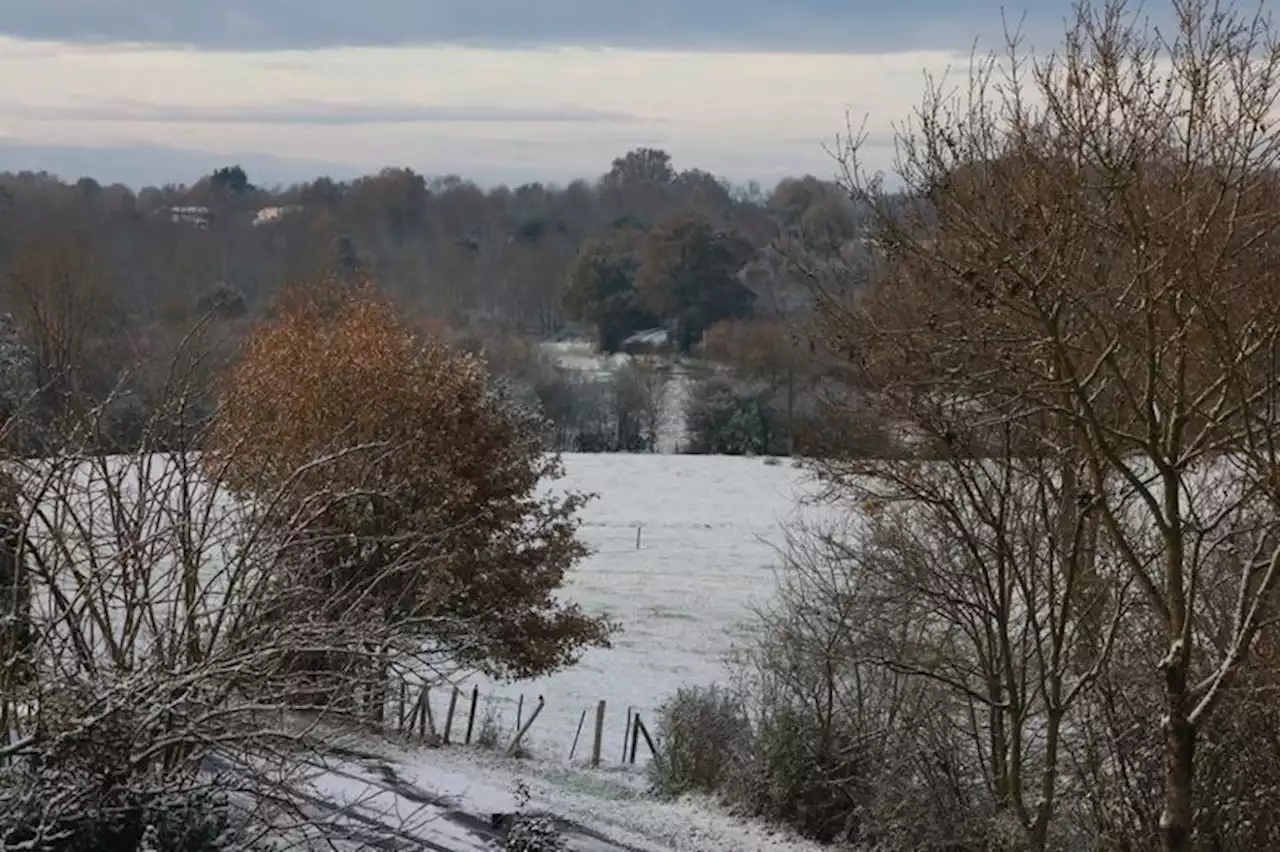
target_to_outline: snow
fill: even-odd
[[[601,355],[590,341],[573,340],[541,343],[539,348],[553,363],[565,369],[578,371],[601,378],[607,378],[611,373],[627,363],[630,356],[623,354]]]
[[[657,800],[646,793],[640,776],[615,770],[572,769],[544,761],[508,760],[471,749],[399,749],[351,735],[334,735],[332,744],[344,757],[327,761],[308,783],[309,791],[331,802],[338,814],[356,816],[368,832],[371,819],[379,821],[387,834],[418,836],[428,848],[464,852],[492,849],[485,829],[492,814],[513,812],[519,805],[514,790],[520,782],[530,794],[525,813],[554,813],[573,850],[590,852],[816,852],[823,847],[756,821],[734,816],[708,801],[693,797],[671,802]]]
[[[497,702],[508,741],[514,732],[517,700],[524,695],[524,719],[542,695],[547,703],[524,743],[539,757],[567,760],[583,710],[587,716],[574,760],[580,761],[590,754],[591,726],[597,701],[606,700],[605,761],[620,762],[628,707],[638,711],[652,733],[653,710],[680,686],[712,684],[729,676],[724,658],[744,639],[753,607],[768,600],[774,590],[785,524],[813,514],[818,508],[801,505],[812,489],[807,473],[787,464],[767,465],[760,459],[708,456],[566,454],[566,477],[558,486],[599,495],[584,509],[582,535],[594,552],[570,576],[562,594],[592,612],[606,614],[621,626],[612,648],[589,651],[577,666],[537,681],[502,684],[476,678],[459,684],[467,694],[474,683],[480,686],[482,707],[486,697]],[[443,689],[433,691],[434,718],[443,720],[449,701]],[[468,696],[459,702],[459,714],[465,713]]]

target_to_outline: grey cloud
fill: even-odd
[[[453,106],[353,104],[336,104],[311,101],[285,101],[268,106],[238,107],[211,107],[157,104],[131,100],[114,100],[74,106],[53,106],[0,103],[0,114],[27,119],[119,122],[232,123],[289,125],[348,125],[468,122],[569,123],[626,122],[642,120],[639,116],[626,113],[573,107],[553,108],[529,108],[475,105]]]
[[[345,0],[0,0],[0,32],[25,38],[96,42],[133,42],[183,44],[213,49],[306,49],[337,46],[447,43],[493,46],[590,45],[711,49],[834,51],[885,51],[927,47],[968,49],[975,37],[1000,38],[1002,0],[673,0],[541,0],[368,0],[355,4]],[[1023,26],[1033,38],[1061,32],[1061,22],[1070,9],[1069,0],[1023,0],[1029,11]]]

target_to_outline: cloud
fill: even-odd
[[[619,111],[572,107],[535,107],[468,105],[395,105],[331,103],[306,100],[285,101],[268,105],[204,106],[177,104],[159,104],[133,100],[118,99],[79,105],[58,105],[0,103],[0,112],[9,117],[41,121],[182,123],[334,126],[380,124],[481,123],[566,123],[629,122],[642,120],[639,116]]]
[[[339,46],[451,44],[514,47],[549,45],[582,45],[695,50],[777,50],[817,52],[883,52],[913,49],[968,48],[976,36],[999,40],[1002,30],[1001,0],[648,0],[642,4],[627,0],[415,0],[219,0],[0,0],[0,32],[27,39],[191,45],[209,49],[309,49]],[[1024,0],[1030,8],[1022,25],[1033,36],[1059,31],[1070,8],[1070,0]]]
[[[883,136],[919,102],[927,73],[936,78],[968,57],[948,51],[867,54],[662,52],[572,47],[530,50],[441,47],[363,47],[290,52],[230,51],[39,43],[0,37],[0,78],[23,81],[0,95],[5,134],[26,144],[133,151],[138,141],[182,151],[267,152],[281,159],[280,181],[297,177],[290,164],[314,159],[367,173],[388,165],[406,165],[426,174],[457,173],[481,180],[558,182],[601,174],[613,158],[639,145],[666,148],[680,168],[699,167],[735,180],[773,181],[786,174],[831,174],[835,167],[826,149],[846,127],[845,116]],[[144,183],[199,177],[206,165],[170,168],[162,158],[152,172],[135,172]],[[137,169],[143,164],[111,152],[99,158],[106,168]],[[893,149],[879,146],[875,167],[888,166]]]

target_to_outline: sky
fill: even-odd
[[[867,130],[873,166],[891,168],[893,129],[921,99],[927,75],[966,74],[971,50],[1001,47],[1005,22],[1019,23],[1035,48],[1054,46],[1071,6],[1064,0],[973,0],[397,0],[0,0],[0,122],[0,170],[46,169],[72,180],[86,173],[104,183],[189,183],[218,166],[240,162],[256,184],[273,185],[327,175],[344,178],[402,165],[428,175],[458,174],[488,185],[536,180],[560,184],[605,173],[612,159],[639,145],[665,148],[678,168],[701,168],[738,183],[756,179],[768,187],[786,175],[835,173],[830,150],[851,122]]]

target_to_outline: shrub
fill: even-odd
[[[51,819],[47,806],[64,791],[43,788],[39,797],[27,795],[16,801],[0,786],[0,804],[5,814],[5,827],[0,832],[0,847],[63,852],[147,852],[152,849],[167,852],[215,852],[246,847],[233,828],[225,795],[220,791],[205,787],[184,793],[139,790],[118,787],[99,790],[93,800],[80,802],[76,808]],[[38,786],[34,779],[22,780],[18,772],[4,780]]]
[[[496,749],[500,744],[502,728],[502,718],[494,700],[490,696],[486,701],[483,713],[474,740],[476,746],[485,749]]]
[[[767,708],[759,726],[755,766],[751,767],[754,776],[766,782],[738,790],[738,795],[755,813],[793,826],[804,835],[822,843],[851,842],[859,839],[860,825],[859,813],[869,800],[869,782],[873,773],[860,748],[859,732],[853,719],[842,719],[833,724],[802,706],[791,706],[789,702]]]
[[[548,421],[548,435],[555,448],[576,452],[651,452],[656,450],[667,382],[661,372],[632,362],[615,371],[606,378],[598,378],[562,368],[551,368],[530,390]]]
[[[787,441],[785,419],[779,412],[772,392],[766,385],[733,380],[723,376],[714,376],[694,385],[685,407],[689,453],[700,454],[746,455],[785,454]]]
[[[500,847],[507,852],[567,852],[569,847],[556,819],[548,814],[529,814],[527,809],[531,794],[524,781],[517,781],[513,790],[518,810],[512,815],[501,815],[501,822],[507,826]]]
[[[503,840],[502,849],[508,852],[567,852],[569,847],[554,817],[547,815],[517,815],[511,823]]]
[[[563,475],[559,457],[545,452],[542,418],[494,389],[482,364],[438,341],[420,337],[372,287],[332,284],[288,291],[276,306],[276,318],[251,330],[241,359],[223,380],[221,405],[205,464],[220,469],[234,494],[310,518],[318,543],[285,554],[276,570],[306,577],[329,608],[362,606],[372,618],[415,631],[451,658],[495,676],[529,677],[571,663],[585,647],[606,643],[611,626],[555,598],[566,572],[586,551],[576,532],[585,495],[539,495],[540,484]]]
[[[650,765],[650,778],[654,789],[664,796],[675,797],[688,792],[716,792],[728,780],[730,773],[746,759],[752,748],[752,731],[741,700],[733,693],[719,686],[681,688],[658,710],[658,756]]]

